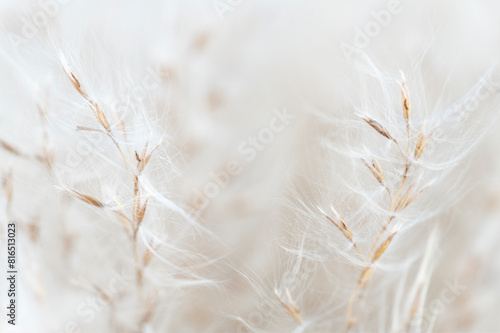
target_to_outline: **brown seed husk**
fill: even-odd
[[[362,119],[378,132],[380,134],[390,140],[394,140],[394,139],[390,134],[381,124],[374,120],[370,118],[368,118],[362,117]]]
[[[77,191],[69,189],[70,190],[67,190],[70,195],[84,202],[97,207],[103,207],[106,206],[97,199],[91,196],[83,194]]]
[[[393,238],[396,234],[396,232],[393,232],[386,240],[383,244],[382,243],[376,251],[372,259],[372,262],[374,262],[378,260],[383,253],[384,253],[391,242]]]

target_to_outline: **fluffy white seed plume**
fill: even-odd
[[[330,195],[319,200],[331,209],[331,214],[326,213],[320,205],[315,213],[311,207],[304,212],[304,218],[309,224],[313,218],[320,220],[299,233],[306,236],[313,252],[322,253],[320,261],[331,262],[330,280],[344,280],[345,288],[330,297],[344,306],[337,313],[345,312],[344,323],[346,330],[365,330],[377,320],[373,313],[384,311],[387,318],[394,314],[390,307],[379,308],[380,291],[394,284],[396,276],[412,269],[421,252],[410,245],[422,248],[421,242],[414,236],[416,231],[425,236],[426,224],[439,220],[448,207],[462,197],[467,188],[458,175],[464,172],[466,166],[463,160],[488,129],[487,121],[481,129],[471,124],[461,110],[473,107],[476,123],[480,119],[494,119],[494,108],[482,101],[472,104],[482,86],[475,86],[460,100],[467,105],[453,105],[440,114],[423,109],[418,115],[419,107],[423,108],[424,103],[414,102],[411,113],[409,98],[412,84],[407,82],[403,75],[402,94],[398,96],[395,89],[394,98],[380,99],[376,92],[358,96],[353,105],[358,111],[350,126],[344,129],[350,132],[345,141],[339,138],[330,145],[335,151],[335,164],[353,165],[350,174],[345,171],[337,175],[339,182],[335,188],[327,191]],[[428,322],[418,324],[414,319],[417,309],[421,308],[420,298],[425,298],[425,290],[421,289],[429,283],[431,275],[427,274],[424,281],[418,282],[420,290],[406,291],[405,305],[406,315],[400,313],[389,322],[379,322],[380,328],[392,325],[393,329],[430,329]],[[382,90],[387,90],[386,79],[378,69],[373,69]],[[454,145],[442,149],[437,145],[453,141]],[[320,236],[336,231],[336,238]],[[397,98],[402,99],[402,108],[395,107]],[[448,193],[448,198],[436,199],[440,193]],[[359,100],[366,101],[366,107],[355,103]],[[333,327],[341,328],[342,324],[332,322]],[[419,94],[414,93],[411,98],[418,101]],[[339,191],[349,197],[339,199]],[[339,264],[337,257],[344,257],[344,262]],[[487,82],[487,74],[479,82]],[[327,248],[334,252],[325,255]],[[455,139],[458,130],[461,139]],[[458,111],[453,114],[449,109]],[[430,251],[436,251],[434,246]]]
[[[498,329],[498,226],[500,195],[497,122],[498,105],[498,36],[497,4],[471,1],[371,2],[369,6],[336,1],[297,2],[267,1],[104,1],[100,0],[44,1],[1,1],[0,64],[0,216],[4,222],[15,221],[17,229],[17,328],[23,332],[463,332],[486,332]],[[7,223],[0,223],[0,248],[6,249]],[[13,330],[2,312],[1,333]],[[0,291],[10,287],[3,278]]]

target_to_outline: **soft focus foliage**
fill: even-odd
[[[494,1],[331,1],[199,0],[193,1],[11,0],[0,3],[0,102],[1,248],[5,248],[7,220],[18,224],[19,303],[17,328],[0,321],[1,332],[491,332],[500,330],[500,269],[498,237],[500,233],[499,110],[500,73],[495,61],[500,53],[500,4]]]

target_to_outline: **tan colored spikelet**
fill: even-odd
[[[411,193],[413,193],[414,190],[416,186],[416,183],[413,183],[407,190],[396,206],[395,211],[399,211],[409,205],[409,203],[407,204],[409,198]]]
[[[134,197],[137,197],[139,190],[139,180],[138,176],[134,176]]]
[[[0,144],[3,148],[4,149],[13,154],[18,156],[22,155],[18,150],[11,145],[6,142],[2,140],[0,140]]]
[[[340,220],[342,228],[342,230],[344,234],[349,240],[353,241],[353,234],[346,224],[343,220]]]
[[[139,174],[144,170],[145,164],[145,159],[148,145],[150,144],[147,141],[140,155],[136,152],[138,151],[135,152],[137,161],[138,161],[137,168]]]
[[[72,70],[69,67],[65,59],[63,58],[60,60],[62,61],[63,69],[70,80],[75,89],[86,99],[88,99],[88,96],[86,92],[83,88],[80,82],[76,77]]]
[[[143,168],[144,163],[142,158],[139,155],[137,151],[134,151],[136,160],[137,160],[137,173],[140,174],[142,173],[144,166]]]
[[[135,157],[138,158],[138,162],[137,167],[139,173],[141,173],[147,165],[153,153],[159,146],[159,143],[148,155],[147,152],[148,144],[147,142],[140,156],[141,157],[137,156]]]
[[[403,114],[407,124],[409,123],[411,114],[410,101],[408,88],[407,83],[403,75],[403,82],[399,84],[401,88],[402,100]]]
[[[350,230],[345,222],[340,216],[334,208],[335,207],[331,207],[331,209],[335,216],[340,222],[340,225],[337,223],[321,209],[320,210],[326,218],[336,226],[343,234],[353,245],[357,252],[361,255],[360,249],[354,239],[354,237],[352,231]]]
[[[141,203],[141,194],[139,188],[139,178],[136,174],[134,177],[134,209],[133,213],[134,217],[134,221],[136,222],[136,228],[138,227],[141,222],[145,212],[147,201],[144,207]]]
[[[415,158],[420,158],[425,148],[427,143],[430,138],[430,136],[428,136],[421,142],[420,143],[416,148],[415,153]]]
[[[68,189],[67,192],[72,196],[84,202],[97,207],[104,207],[105,205],[99,201],[99,200],[91,196],[83,194],[79,192],[74,190]]]
[[[374,257],[373,255],[372,262],[373,262],[377,261],[380,257],[386,250],[389,245],[396,234],[398,232],[393,232],[386,240],[384,243],[379,246],[375,252]]]
[[[425,147],[424,140],[424,136],[425,122],[422,126],[418,136],[417,142],[415,147],[414,156],[417,160],[421,156]]]
[[[111,130],[110,125],[104,113],[100,107],[96,102],[91,103],[93,104],[89,104],[96,118],[103,128],[107,130],[108,132]]]
[[[159,144],[145,157],[144,166],[146,166],[147,165],[154,151],[156,151],[156,150],[159,146],[161,144]]]
[[[374,120],[370,118],[361,117],[363,120],[373,128],[380,134],[390,140],[394,140],[394,139],[390,134],[381,124]]]
[[[288,289],[286,289],[287,296],[288,300],[288,302],[283,301],[276,290],[275,291],[275,295],[281,304],[295,321],[299,324],[302,324],[303,322],[301,315],[300,310],[296,304],[291,297],[290,293]]]
[[[46,128],[47,118],[46,114],[42,106],[37,102],[37,108],[38,112],[42,125],[43,131],[42,144],[42,149],[43,149],[42,153],[41,160],[47,167],[52,168],[54,161],[54,153],[53,149],[49,140],[49,136]]]
[[[137,207],[137,217],[136,215],[138,225],[140,225],[141,224],[144,217],[146,211],[149,198],[150,197],[148,197],[145,202],[141,207]]]
[[[133,201],[133,218],[136,223],[136,227],[137,225],[138,218],[139,212],[141,207],[140,196],[135,195]]]
[[[372,163],[370,165],[366,160],[362,159],[367,168],[371,171],[373,175],[381,185],[385,186],[385,182],[384,175],[380,166],[378,162],[374,159],[372,159]]]
[[[419,134],[419,135],[415,149],[414,156],[416,159],[420,158],[429,140],[433,134],[437,127],[437,126],[433,128],[429,134],[428,134],[425,138],[423,133],[424,131],[424,124]]]
[[[354,243],[353,234],[351,230],[348,227],[343,220],[340,221],[341,225],[337,224],[330,216],[326,215],[324,216],[337,227],[343,234],[347,239],[353,243]]]
[[[416,193],[406,201],[404,207],[402,208],[405,208],[415,200],[427,187],[428,186],[426,186]]]
[[[77,125],[76,130],[81,131],[95,131],[103,133],[101,132],[104,132],[100,129],[91,128],[82,126],[78,126]]]
[[[377,172],[380,176],[383,181],[384,177],[382,169],[380,165],[376,159],[374,157],[372,160],[372,164],[377,171]]]
[[[69,78],[74,87],[87,102],[94,113],[96,118],[103,128],[105,128],[108,132],[111,130],[110,125],[103,111],[100,107],[97,102],[91,100],[78,79],[76,77],[72,70],[68,66],[66,61],[63,57],[61,60],[63,65],[63,69]]]
[[[406,163],[405,165],[405,169],[403,173],[402,180],[402,184],[405,184],[406,182],[406,178],[407,180],[408,173],[410,169],[411,164],[410,163]]]

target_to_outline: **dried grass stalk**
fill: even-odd
[[[411,112],[409,92],[405,79],[400,85],[401,89],[403,114],[405,120],[408,133],[408,142],[406,152],[404,152],[398,142],[379,122],[367,117],[360,117],[380,134],[396,143],[403,158],[404,168],[401,178],[400,185],[395,196],[391,200],[388,219],[381,229],[372,245],[367,258],[369,262],[369,266],[363,269],[357,284],[352,294],[348,305],[347,314],[347,329],[351,328],[355,324],[355,319],[353,313],[353,309],[356,297],[360,289],[366,287],[372,274],[374,262],[377,262],[386,251],[397,233],[397,230],[393,231],[386,239],[383,243],[379,243],[391,223],[396,217],[395,213],[406,209],[422,192],[426,188],[423,188],[419,191],[415,191],[419,183],[415,182],[406,189],[406,183],[412,164],[409,158],[411,139],[411,124],[410,122]],[[389,196],[391,192],[387,185],[382,169],[377,161],[373,159],[371,164],[364,160],[363,161],[366,166],[381,185],[387,188]],[[424,130],[424,126],[422,126],[415,145],[414,158],[416,159],[420,158],[435,128],[425,137]],[[400,199],[401,193],[404,193]]]

